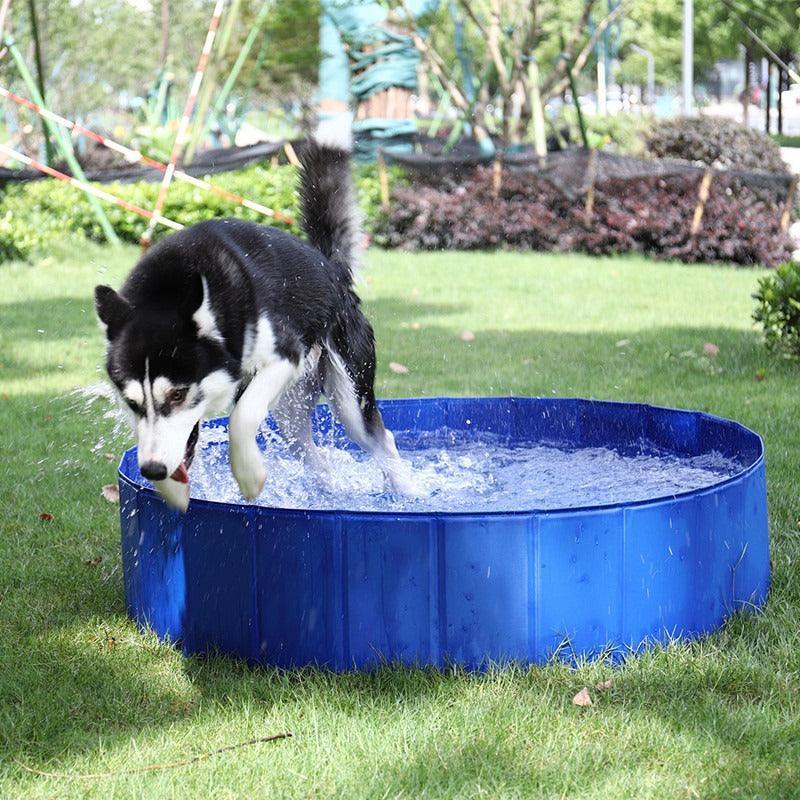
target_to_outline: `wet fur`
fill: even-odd
[[[256,429],[271,408],[294,450],[323,474],[326,465],[311,441],[309,413],[323,390],[352,439],[376,457],[392,489],[407,493],[411,486],[407,465],[399,457],[392,436],[385,428],[373,394],[376,360],[373,332],[352,285],[352,273],[358,262],[361,232],[350,172],[349,152],[345,146],[311,140],[302,153],[300,192],[304,227],[309,243],[274,228],[234,219],[208,220],[165,238],[142,257],[118,293],[109,287],[96,287],[96,308],[109,340],[107,360],[108,375],[129,403],[138,387],[161,377],[165,385],[192,387],[183,408],[175,409],[152,398],[139,416],[139,465],[156,476],[155,485],[170,504],[185,510],[189,493],[168,477],[160,481],[163,466],[169,476],[181,457],[174,444],[161,447],[167,436],[154,434],[157,424],[163,432],[182,419],[181,433],[190,420],[222,412],[235,402],[230,421],[231,468],[246,498],[259,494],[267,477],[255,441]]]

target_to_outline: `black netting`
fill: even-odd
[[[507,154],[502,157],[503,169],[525,172],[546,180],[572,201],[587,193],[590,183],[599,186],[616,181],[635,181],[663,178],[696,176],[698,181],[706,171],[706,166],[676,159],[647,159],[621,155],[599,150],[592,153],[581,148],[548,153],[544,159],[529,151]],[[410,154],[385,153],[387,161],[404,167],[414,179],[429,183],[459,183],[479,166],[492,163],[493,157],[474,152]],[[712,170],[712,183],[717,185],[719,176],[724,176],[726,189],[746,188],[754,195],[765,201],[786,202],[792,183],[792,175],[787,172],[774,172],[743,170]]]
[[[264,142],[247,146],[211,149],[198,153],[190,165],[180,166],[187,173],[194,176],[199,176],[237,170],[250,164],[262,161],[276,155],[282,148],[282,143]],[[126,183],[140,181],[160,181],[163,175],[162,171],[139,164],[99,169],[85,168],[86,179],[102,183],[119,182]],[[0,167],[0,184],[11,182],[25,182],[47,177],[36,170],[11,170]]]

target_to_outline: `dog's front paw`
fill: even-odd
[[[245,499],[252,500],[260,495],[266,482],[266,472],[259,449],[253,444],[253,448],[248,448],[242,451],[233,447],[230,452],[232,473]]]
[[[170,507],[184,513],[187,511],[189,502],[189,484],[177,481],[167,478],[168,479],[152,482],[158,493]]]
[[[398,459],[384,470],[385,483],[388,490],[397,495],[411,499],[421,499],[429,496],[429,492],[420,483],[414,476],[410,467],[407,463]]]

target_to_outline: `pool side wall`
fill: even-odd
[[[336,670],[373,668],[387,662],[441,666],[454,662],[475,670],[492,663],[543,663],[555,656],[571,660],[608,654],[620,658],[645,646],[679,637],[692,638],[714,630],[736,611],[757,609],[765,602],[769,584],[769,552],[764,461],[760,454],[749,469],[723,484],[677,498],[605,509],[499,514],[384,514],[293,511],[192,501],[187,515],[169,511],[155,493],[135,483],[135,451],[128,451],[121,467],[120,484],[124,580],[128,611],[139,625],[179,644],[186,655],[218,651],[283,668],[314,664]],[[672,434],[709,424],[704,414],[670,427]],[[663,423],[658,414],[647,416],[650,436]],[[463,424],[474,415],[475,406],[460,408]]]

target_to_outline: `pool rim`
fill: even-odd
[[[345,515],[361,519],[433,518],[462,519],[489,517],[493,518],[621,511],[625,509],[679,501],[713,492],[746,479],[765,465],[765,448],[762,436],[738,421],[703,411],[634,401],[602,400],[577,396],[570,397],[511,395],[494,396],[490,395],[409,397],[387,398],[378,402],[379,408],[395,403],[414,401],[461,401],[476,400],[502,402],[509,401],[583,402],[610,407],[638,407],[643,409],[692,415],[713,423],[736,428],[740,434],[756,438],[758,456],[742,470],[706,486],[676,493],[614,503],[546,508],[524,508],[509,510],[484,510],[480,509],[447,511],[417,510],[358,510],[343,508],[303,509],[261,505],[245,501],[235,502],[190,497],[189,510],[209,508],[218,511],[224,509],[239,513],[244,509],[254,509],[261,513],[277,513],[302,517],[306,519]],[[118,480],[127,484],[135,490],[160,499],[155,489],[131,478],[124,470],[127,461],[136,451],[136,445],[124,450],[117,469]],[[215,417],[200,421],[202,425],[228,418]]]

